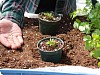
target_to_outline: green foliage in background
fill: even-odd
[[[78,19],[75,20],[73,26],[73,27],[78,29],[85,34],[87,35],[83,37],[85,38],[83,39],[85,42],[85,48],[90,51],[90,55],[94,57],[95,58],[100,61],[100,4],[98,1],[95,6],[92,5],[91,0],[86,0],[86,5],[87,3],[86,8],[85,6],[83,10],[79,9],[72,13],[70,14],[72,15],[70,15],[72,19],[73,19],[78,16],[86,16],[87,17],[87,21],[86,22],[82,22]],[[100,67],[100,62],[98,62],[98,66]]]

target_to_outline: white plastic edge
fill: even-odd
[[[88,74],[92,75],[92,74],[96,75],[100,75],[100,69],[94,69],[81,66],[60,66],[56,67],[52,67],[38,68],[34,70],[36,70],[48,72],[52,72],[65,73],[70,73],[73,74],[71,73],[76,74]]]
[[[8,70],[6,69],[11,70],[15,71],[13,70],[17,71],[15,70],[19,71],[17,70],[22,71],[34,71],[47,72],[52,72],[61,73],[72,74],[76,74],[81,75],[79,74],[90,75],[100,75],[100,68],[93,69],[91,68],[80,66],[60,66],[56,67],[45,67],[41,68],[27,69],[14,69],[4,68],[4,70]],[[0,75],[2,75],[1,73]]]
[[[4,75],[2,74],[1,73],[0,71],[0,74],[1,75]]]
[[[38,14],[31,13],[25,12],[24,15],[24,17],[31,18],[38,18]]]

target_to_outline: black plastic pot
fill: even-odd
[[[62,56],[62,48],[64,44],[64,43],[60,38],[50,37],[49,38],[45,38],[41,40],[37,43],[37,47],[39,50],[41,57],[42,60],[48,62],[52,62],[56,63],[60,61]],[[49,40],[51,38],[55,39],[61,42],[62,44],[61,46],[58,50],[54,51],[55,50],[51,51],[44,50],[39,48],[40,43],[46,40]]]
[[[39,32],[43,34],[43,35],[47,35],[56,36],[54,35],[58,34],[59,27],[59,23],[61,19],[61,17],[62,16],[58,15],[59,16],[59,20],[55,21],[45,21],[39,17]]]

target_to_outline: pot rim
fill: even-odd
[[[37,45],[37,49],[44,52],[53,52],[58,51],[62,49],[64,45],[64,41],[59,38],[55,37],[47,37],[45,38],[44,38],[38,41]],[[40,48],[39,49],[39,45],[42,41],[52,38],[56,39],[61,42],[61,47],[59,49],[51,51],[43,50]]]
[[[43,20],[40,16],[40,15],[42,12],[38,14],[38,19],[42,21],[49,22],[59,22],[61,20],[61,16],[62,15],[58,14],[59,19],[54,21]]]

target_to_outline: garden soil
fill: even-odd
[[[37,42],[43,38],[51,36],[49,35],[42,35],[39,31],[38,19],[31,19],[25,18],[24,23],[25,26],[22,29],[24,41],[24,45],[23,43],[22,48],[16,50],[12,50],[9,48],[4,47],[1,43],[0,46],[0,68],[10,68],[25,69],[29,69],[43,67],[52,67],[68,65],[68,66],[72,65],[77,66],[82,66],[92,68],[98,68],[97,64],[98,62],[99,61],[90,56],[89,51],[85,49],[83,38],[86,35],[82,33],[78,30],[73,28],[73,21],[68,17],[70,16],[64,15],[62,18],[61,23],[60,21],[60,26],[58,34],[55,37],[61,38],[64,42],[63,52],[61,61],[57,63],[47,62],[45,62],[41,60],[39,52],[37,48]]]

